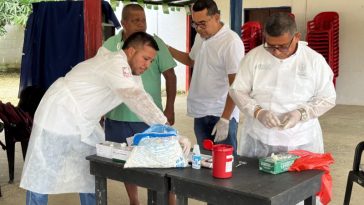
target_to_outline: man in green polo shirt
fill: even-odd
[[[170,125],[174,125],[174,103],[176,95],[176,76],[173,69],[176,65],[176,64],[163,41],[156,36],[154,36],[159,48],[157,55],[152,63],[147,70],[141,75],[144,88],[150,95],[158,107],[163,111],[161,95],[161,73],[164,77],[166,82],[166,93],[167,97],[166,102],[166,106],[164,110],[164,114],[167,118]],[[134,113],[127,108],[125,104],[121,104],[106,115],[105,124],[105,130],[106,140],[116,142],[126,142],[126,138],[134,135],[134,134],[142,132],[149,127],[146,123],[142,122]],[[121,49],[124,42],[131,34],[141,31],[146,31],[146,19],[143,7],[137,4],[129,4],[123,7],[121,23],[124,29],[116,35],[111,37],[105,42],[103,46],[111,51],[117,51]],[[133,184],[125,184],[126,190],[127,190],[131,205],[139,205],[137,186]]]

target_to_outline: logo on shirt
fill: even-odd
[[[122,72],[124,77],[132,77],[132,74],[129,68],[127,67],[122,67]]]
[[[297,71],[297,75],[303,78],[307,78],[308,74],[307,76],[307,72],[306,65],[302,64],[301,63],[298,67]]]
[[[269,65],[259,63],[255,65],[255,69],[258,70],[268,70],[270,68]]]

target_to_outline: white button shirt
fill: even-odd
[[[203,117],[209,115],[220,117],[224,109],[229,87],[230,87],[228,77],[229,74],[234,74],[237,72],[240,61],[244,55],[244,46],[242,41],[237,34],[224,25],[215,35],[207,39],[203,39],[197,34],[195,38],[195,41],[190,53],[190,58],[194,60],[194,67],[191,81],[191,85],[187,99],[187,112],[189,116],[196,118]],[[234,117],[238,122],[239,118],[239,111],[236,106],[230,118]]]

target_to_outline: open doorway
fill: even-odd
[[[271,7],[267,8],[250,8],[244,9],[244,23],[250,21],[257,21],[261,23],[261,25],[264,25],[264,23],[267,17],[269,17],[271,14],[279,12],[284,12],[291,13],[292,10],[291,7]]]

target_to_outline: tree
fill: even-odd
[[[18,25],[24,26],[32,9],[31,4],[35,0],[0,0],[0,36],[3,36],[6,32],[5,28],[3,27],[7,24]]]

